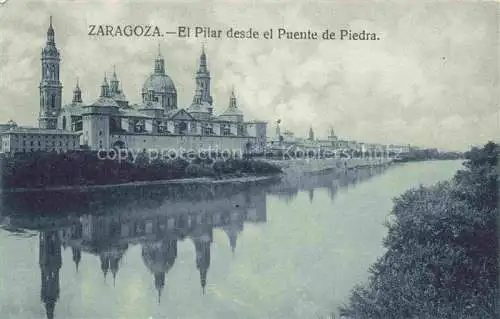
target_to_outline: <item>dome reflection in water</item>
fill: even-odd
[[[342,265],[342,261],[327,256],[339,254],[332,244],[346,236],[349,226],[360,213],[341,215],[328,206],[359,190],[373,192],[380,188],[376,183],[380,178],[367,181],[387,170],[383,168],[362,169],[303,176],[286,176],[281,180],[256,183],[216,184],[177,184],[136,188],[121,188],[88,192],[42,193],[2,195],[2,214],[0,234],[3,248],[13,247],[28,261],[30,250],[15,248],[21,243],[36,245],[38,265],[26,264],[25,288],[28,293],[20,298],[23,305],[35,306],[28,297],[38,280],[40,285],[32,292],[40,298],[46,318],[81,318],[108,317],[135,318],[147,315],[155,317],[191,318],[198,315],[204,318],[250,318],[268,313],[277,316],[301,317],[301,311],[315,313],[314,306],[330,312],[325,302],[332,299],[325,291],[329,287],[350,287],[350,282],[359,283],[357,274],[344,283],[330,279],[342,270],[325,272],[334,265]],[[12,318],[39,318],[40,313],[13,309],[9,312]],[[14,287],[15,276],[3,276],[5,284]],[[332,234],[324,233],[322,241],[316,242],[314,237],[328,229]],[[3,259],[15,263],[16,256],[6,254]],[[357,273],[358,266],[349,263],[349,272]],[[367,250],[373,249],[365,238],[360,238]],[[20,238],[21,234],[36,234],[36,237]],[[1,295],[5,302],[13,303],[7,295]],[[319,288],[316,278],[326,286]],[[316,290],[321,296],[309,295]],[[40,274],[30,279],[31,273]],[[353,238],[364,234],[356,232]],[[312,287],[310,293],[304,287]],[[357,254],[366,254],[358,249]]]

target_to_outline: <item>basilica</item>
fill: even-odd
[[[105,75],[100,88],[100,96],[91,102],[84,101],[79,83],[74,87],[72,102],[66,105],[62,105],[62,85],[59,78],[60,68],[60,54],[55,42],[55,34],[51,19],[47,34],[46,44],[42,51],[42,77],[40,85],[40,101],[39,128],[44,131],[79,133],[80,145],[89,150],[104,150],[114,148],[143,149],[170,149],[226,151],[244,150],[259,153],[264,152],[266,145],[267,123],[263,121],[245,121],[243,113],[239,107],[234,89],[228,98],[227,105],[215,111],[211,90],[211,77],[204,48],[202,48],[197,69],[195,73],[196,88],[191,104],[182,108],[178,106],[178,93],[173,80],[166,72],[165,61],[159,48],[150,74],[145,80],[141,90],[140,103],[134,104],[130,103],[123,90],[115,68],[110,77]]]

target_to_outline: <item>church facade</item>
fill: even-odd
[[[47,35],[47,41],[42,53],[42,79],[40,83],[40,103],[39,128],[46,130],[66,131],[80,134],[80,144],[89,150],[132,149],[144,150],[151,149],[162,150],[209,151],[213,152],[234,151],[261,153],[266,149],[267,123],[263,121],[245,121],[233,88],[227,104],[220,113],[216,114],[211,93],[211,77],[204,48],[203,47],[195,75],[196,87],[191,104],[183,108],[178,107],[178,93],[174,82],[166,72],[165,61],[159,49],[151,73],[145,80],[141,90],[140,103],[134,104],[130,103],[123,91],[120,81],[115,70],[109,78],[105,75],[101,86],[100,95],[94,102],[84,103],[82,93],[78,80],[74,89],[72,103],[62,106],[62,85],[59,78],[60,70],[60,54],[55,43],[55,34],[51,20]]]

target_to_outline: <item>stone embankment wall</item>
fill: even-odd
[[[340,170],[357,168],[369,166],[374,166],[387,165],[391,163],[391,159],[363,158],[352,158],[348,159],[305,159],[283,160],[267,160],[271,163],[280,167],[285,174],[312,173],[333,169],[338,169]]]

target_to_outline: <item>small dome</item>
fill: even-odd
[[[220,115],[225,116],[243,116],[243,112],[238,108],[237,102],[234,90],[234,87],[231,92],[231,94],[228,108]]]
[[[238,108],[229,108],[225,110],[222,115],[227,115],[231,116],[236,115],[243,115],[243,112]]]
[[[147,91],[151,89],[156,93],[164,92],[167,93],[176,93],[176,89],[174,84],[172,80],[168,75],[164,74],[155,74],[148,75],[148,77],[144,83],[143,88],[144,91]]]

